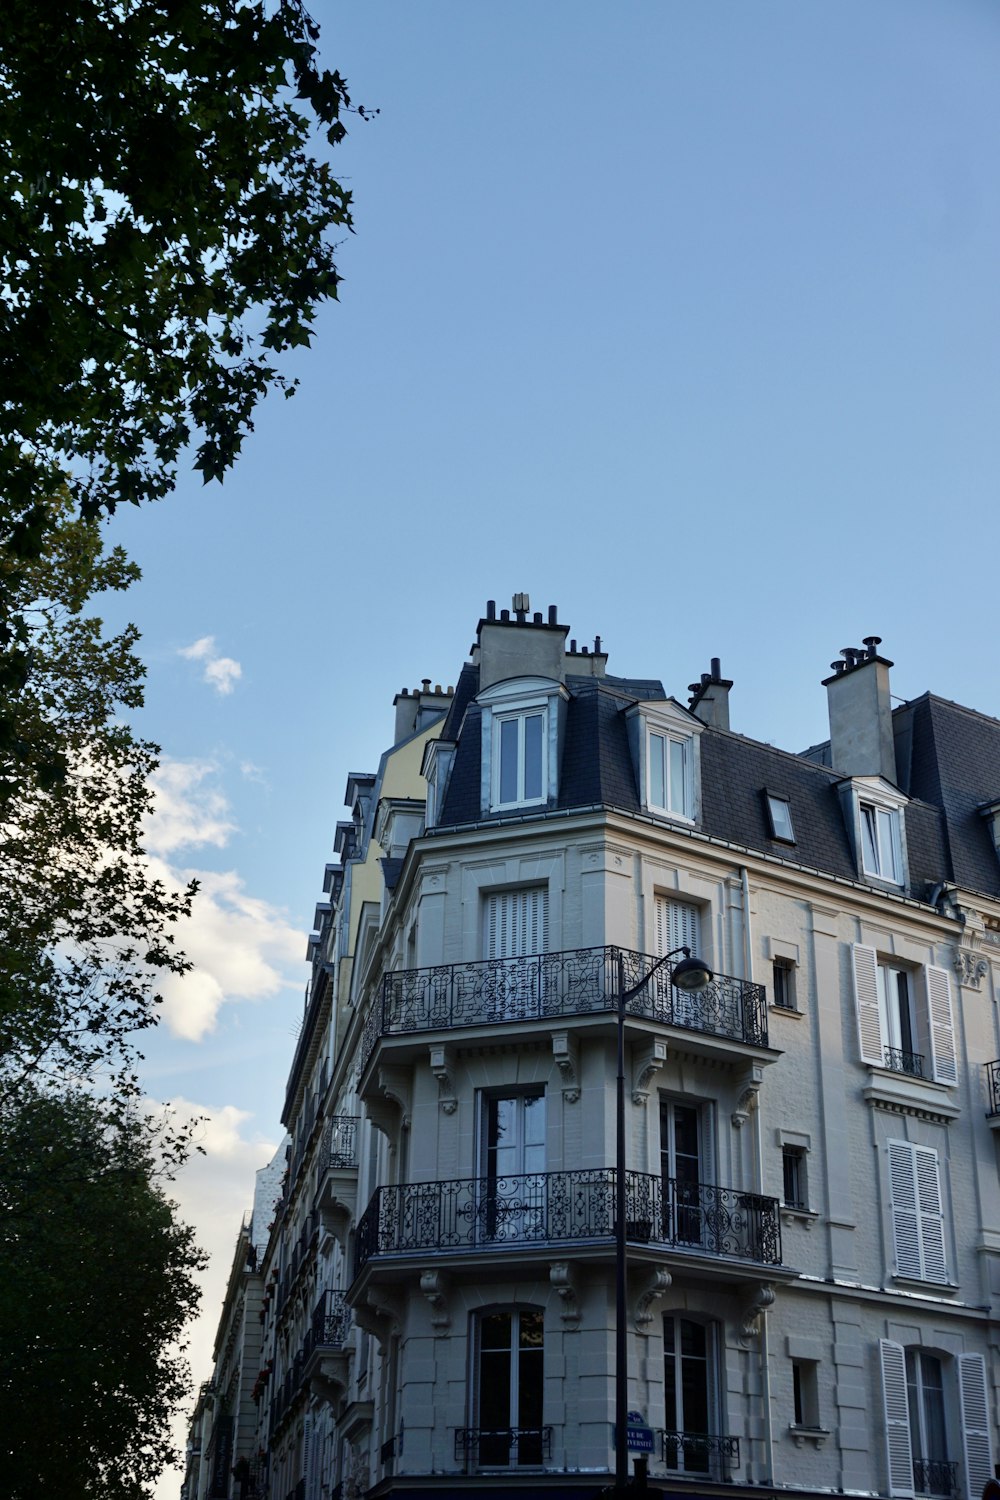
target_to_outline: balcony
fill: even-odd
[[[987,1106],[987,1117],[993,1121],[1000,1123],[1000,1060],[995,1060],[984,1065],[986,1076]]]
[[[912,1461],[914,1488],[917,1496],[952,1497],[958,1495],[958,1466],[956,1462],[939,1459],[923,1459],[914,1455]]]
[[[925,1078],[924,1065],[924,1055],[893,1047],[888,1046],[884,1047],[884,1064],[887,1070],[902,1074],[911,1077],[921,1079]]]
[[[367,1013],[361,1048],[364,1069],[381,1037],[557,1019],[616,1012],[620,967],[626,990],[640,982],[660,961],[655,957],[608,945],[511,959],[488,960],[387,973],[380,996]],[[705,990],[695,993],[676,990],[671,982],[672,965],[664,965],[626,1005],[626,1015],[757,1048],[768,1047],[766,996],[762,985],[719,974]]]
[[[534,1245],[597,1244],[614,1253],[615,1168],[598,1168],[515,1176],[408,1184],[378,1188],[357,1227],[355,1278],[372,1258],[412,1255],[522,1252]],[[778,1200],[710,1184],[681,1182],[636,1172],[627,1173],[627,1235],[634,1243],[699,1256],[773,1266],[782,1264]]]
[[[678,1431],[662,1431],[661,1435],[662,1457],[665,1467],[673,1472],[720,1481],[728,1481],[733,1470],[740,1468],[739,1438]]]
[[[357,1175],[358,1117],[336,1114],[330,1117],[325,1125],[318,1158],[319,1168],[316,1204],[324,1227],[344,1243],[357,1209]]]
[[[476,1468],[513,1468],[521,1466],[537,1467],[551,1459],[552,1443],[552,1428],[548,1426],[539,1428],[510,1428],[495,1430],[472,1428],[455,1429],[455,1461]]]

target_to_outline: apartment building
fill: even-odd
[[[654,1493],[724,1495],[737,1488],[979,1500],[996,1449],[1000,1264],[1000,1031],[1000,723],[929,693],[894,708],[878,638],[842,654],[827,676],[830,740],[800,755],[747,739],[730,726],[730,688],[716,659],[680,702],[660,682],[610,675],[601,641],[579,646],[551,607],[543,617],[517,595],[510,611],[488,606],[455,687],[398,694],[395,738],[375,773],[352,775],[310,947],[311,991],[287,1089],[288,1177],[262,1267],[265,1380],[256,1388],[262,1493],[281,1499],[498,1495],[595,1497],[622,1478],[619,1389],[627,1395],[627,1449]],[[672,982],[683,949],[707,964],[711,982],[692,992]],[[622,1021],[624,1104],[618,1105],[618,1021]],[[622,1292],[627,1336],[623,1357],[616,1343]]]

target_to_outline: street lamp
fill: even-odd
[[[625,1007],[649,982],[665,963],[679,954],[685,955],[672,969],[669,980],[674,987],[686,992],[699,992],[712,982],[712,972],[702,960],[692,956],[689,947],[681,946],[663,955],[639,981],[626,989],[624,955],[619,950],[617,964],[617,1058],[615,1226],[616,1236],[616,1397],[615,1420],[616,1473],[614,1495],[625,1496],[628,1480],[627,1419],[628,1407],[627,1302],[627,1214],[625,1119]]]

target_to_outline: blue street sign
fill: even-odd
[[[636,1411],[630,1411],[627,1415],[627,1425],[626,1429],[627,1447],[631,1452],[652,1453],[654,1446],[652,1429],[643,1421],[642,1414]]]

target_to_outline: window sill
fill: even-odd
[[[940,1281],[906,1275],[893,1271],[890,1276],[891,1282],[902,1289],[912,1288],[926,1293],[932,1291],[941,1294],[953,1295],[960,1290],[959,1285],[952,1281]]]
[[[818,1427],[790,1424],[788,1430],[797,1448],[802,1448],[805,1442],[809,1441],[817,1450],[821,1449],[826,1440],[830,1435],[829,1430]]]
[[[769,1002],[768,1009],[772,1014],[793,1018],[800,1020],[804,1019],[805,1015],[804,1011],[796,1007],[790,1007],[778,1005],[773,1002]]]
[[[795,1208],[781,1204],[780,1211],[782,1219],[800,1223],[807,1230],[813,1228],[813,1223],[819,1219],[820,1215],[817,1211]]]
[[[952,1101],[953,1086],[933,1082],[868,1065],[870,1082],[863,1092],[863,1097],[875,1107],[880,1107],[896,1113],[922,1116],[946,1123],[960,1116],[960,1108]]]

